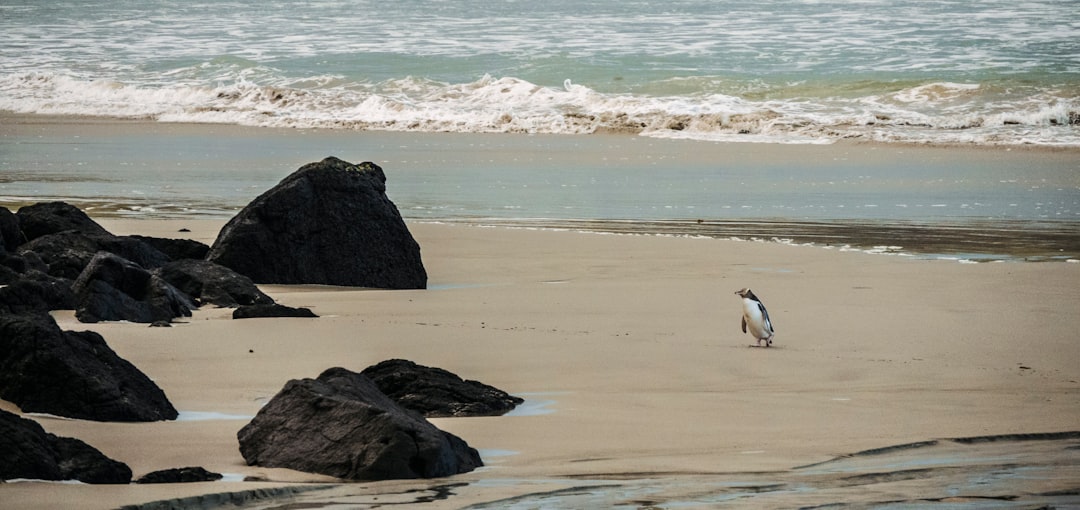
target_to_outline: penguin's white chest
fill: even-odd
[[[771,325],[762,312],[760,308],[760,303],[754,300],[743,298],[743,312],[747,327],[748,332],[756,339],[763,339],[768,338],[774,334]]]

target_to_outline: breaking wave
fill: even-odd
[[[175,122],[222,123],[254,126],[434,132],[583,134],[614,133],[703,140],[796,143],[830,143],[839,139],[950,144],[1080,146],[1080,86],[1028,87],[1018,84],[930,82],[926,83],[869,82],[851,83],[744,83],[712,88],[695,82],[696,93],[686,93],[686,84],[672,79],[641,92],[603,92],[567,80],[560,86],[542,86],[519,78],[486,76],[469,83],[452,83],[409,77],[373,83],[350,81],[333,74],[286,80],[272,69],[249,66],[231,66],[237,69],[207,81],[204,69],[172,71],[162,83],[128,83],[103,79],[93,80],[48,72],[25,72],[0,76],[0,110],[22,113],[102,116]],[[185,73],[202,74],[198,79],[185,80]]]

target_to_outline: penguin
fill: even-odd
[[[749,332],[753,337],[757,339],[757,346],[761,347],[761,341],[765,339],[765,347],[771,346],[774,334],[774,330],[767,311],[763,304],[749,288],[744,288],[734,293],[742,297],[743,306],[742,323],[742,331],[745,333]]]

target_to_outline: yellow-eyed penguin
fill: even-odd
[[[771,346],[774,330],[767,311],[764,305],[753,293],[749,288],[744,288],[734,293],[742,297],[743,306],[742,325],[742,331],[745,333],[749,332],[753,337],[757,339],[757,345],[760,346],[762,339],[766,341],[766,347]]]

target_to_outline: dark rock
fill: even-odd
[[[402,406],[420,413],[428,417],[497,416],[512,410],[524,400],[493,387],[473,380],[465,380],[446,370],[418,365],[411,361],[395,359],[385,361],[364,369],[361,373],[371,379],[381,391]]]
[[[0,409],[0,481],[19,478],[45,480],[75,480],[92,484],[125,484],[130,483],[132,472],[126,464],[110,459],[96,449],[77,439],[56,436],[47,432],[37,423]]]
[[[131,238],[136,239],[156,249],[167,256],[174,261],[186,259],[205,259],[210,247],[203,243],[194,240],[186,239],[175,239],[151,237],[138,235],[132,235]]]
[[[201,303],[210,303],[220,307],[236,307],[241,305],[270,304],[274,302],[272,298],[260,291],[250,279],[226,267],[204,260],[183,259],[171,262],[155,271],[162,279]]]
[[[32,269],[47,272],[48,267],[34,252],[27,252],[24,254],[20,254],[0,252],[0,267],[10,270],[14,274],[22,274]]]
[[[150,327],[170,327],[172,326],[170,322],[168,321],[156,321],[152,323],[151,322]]]
[[[0,285],[7,285],[16,281],[20,278],[20,273],[11,268],[7,265],[3,263],[5,261],[0,260]],[[4,259],[5,258],[4,254],[0,254],[0,259]]]
[[[131,261],[146,269],[154,269],[162,266],[173,260],[167,255],[150,244],[143,242],[138,236],[90,236],[98,242],[99,250],[109,252]]]
[[[257,283],[300,284],[321,284],[399,289],[426,288],[427,276],[421,260],[420,249],[385,190],[385,175],[380,167],[369,162],[356,165],[332,157],[304,166],[258,197],[227,223],[212,246],[207,259],[230,268],[249,277]]]
[[[0,314],[5,313],[16,314],[30,312],[41,312],[59,309],[73,309],[75,305],[75,300],[70,281],[53,277],[37,271],[31,270],[6,286],[0,288]]]
[[[84,234],[76,231],[69,231],[61,233],[44,235],[19,247],[19,255],[27,256],[32,253],[45,263],[49,274],[55,276],[72,280],[76,279],[90,261],[99,250],[98,244]]]
[[[76,231],[67,231],[41,236],[19,247],[19,254],[36,253],[48,266],[48,271],[51,275],[72,279],[76,279],[97,253],[104,251],[129,260],[144,268],[151,269],[162,266],[171,260],[167,255],[134,237],[122,237],[109,234],[88,234]]]
[[[307,308],[294,308],[279,304],[273,303],[271,304],[243,305],[233,311],[232,318],[237,319],[287,317],[315,318],[319,316]]]
[[[76,479],[85,483],[96,484],[127,484],[131,482],[132,472],[126,464],[109,458],[96,449],[76,438],[58,437],[53,444],[56,452],[61,475],[65,479]]]
[[[183,468],[175,468],[151,472],[136,480],[136,483],[141,484],[176,483],[186,483],[216,481],[223,478],[222,474],[208,471],[201,467],[185,467]]]
[[[249,465],[287,468],[355,480],[401,479],[443,477],[470,471],[483,465],[478,453],[458,437],[438,429],[420,415],[399,406],[386,396],[365,376],[342,368],[330,368],[315,379],[292,380],[262,408],[253,420],[238,432],[241,453]]]
[[[17,215],[4,207],[0,207],[0,253],[6,252],[13,252],[20,245],[26,241],[21,232],[19,219]]]
[[[82,211],[76,207],[63,202],[45,202],[20,208],[16,214],[19,219],[21,232],[28,242],[42,236],[72,230],[87,234],[111,235],[108,231],[92,220]]]
[[[91,261],[73,285],[76,301],[76,317],[83,322],[114,321],[124,320],[140,323],[150,323],[161,320],[170,320],[176,317],[191,315],[191,310],[195,306],[188,297],[156,275],[150,273],[134,263],[107,252],[100,252]]]
[[[176,419],[178,413],[158,386],[129,362],[119,357],[96,332],[62,331],[47,313],[22,314],[0,314],[0,397],[17,405],[25,412],[39,412],[74,418],[101,421],[139,422]]]

